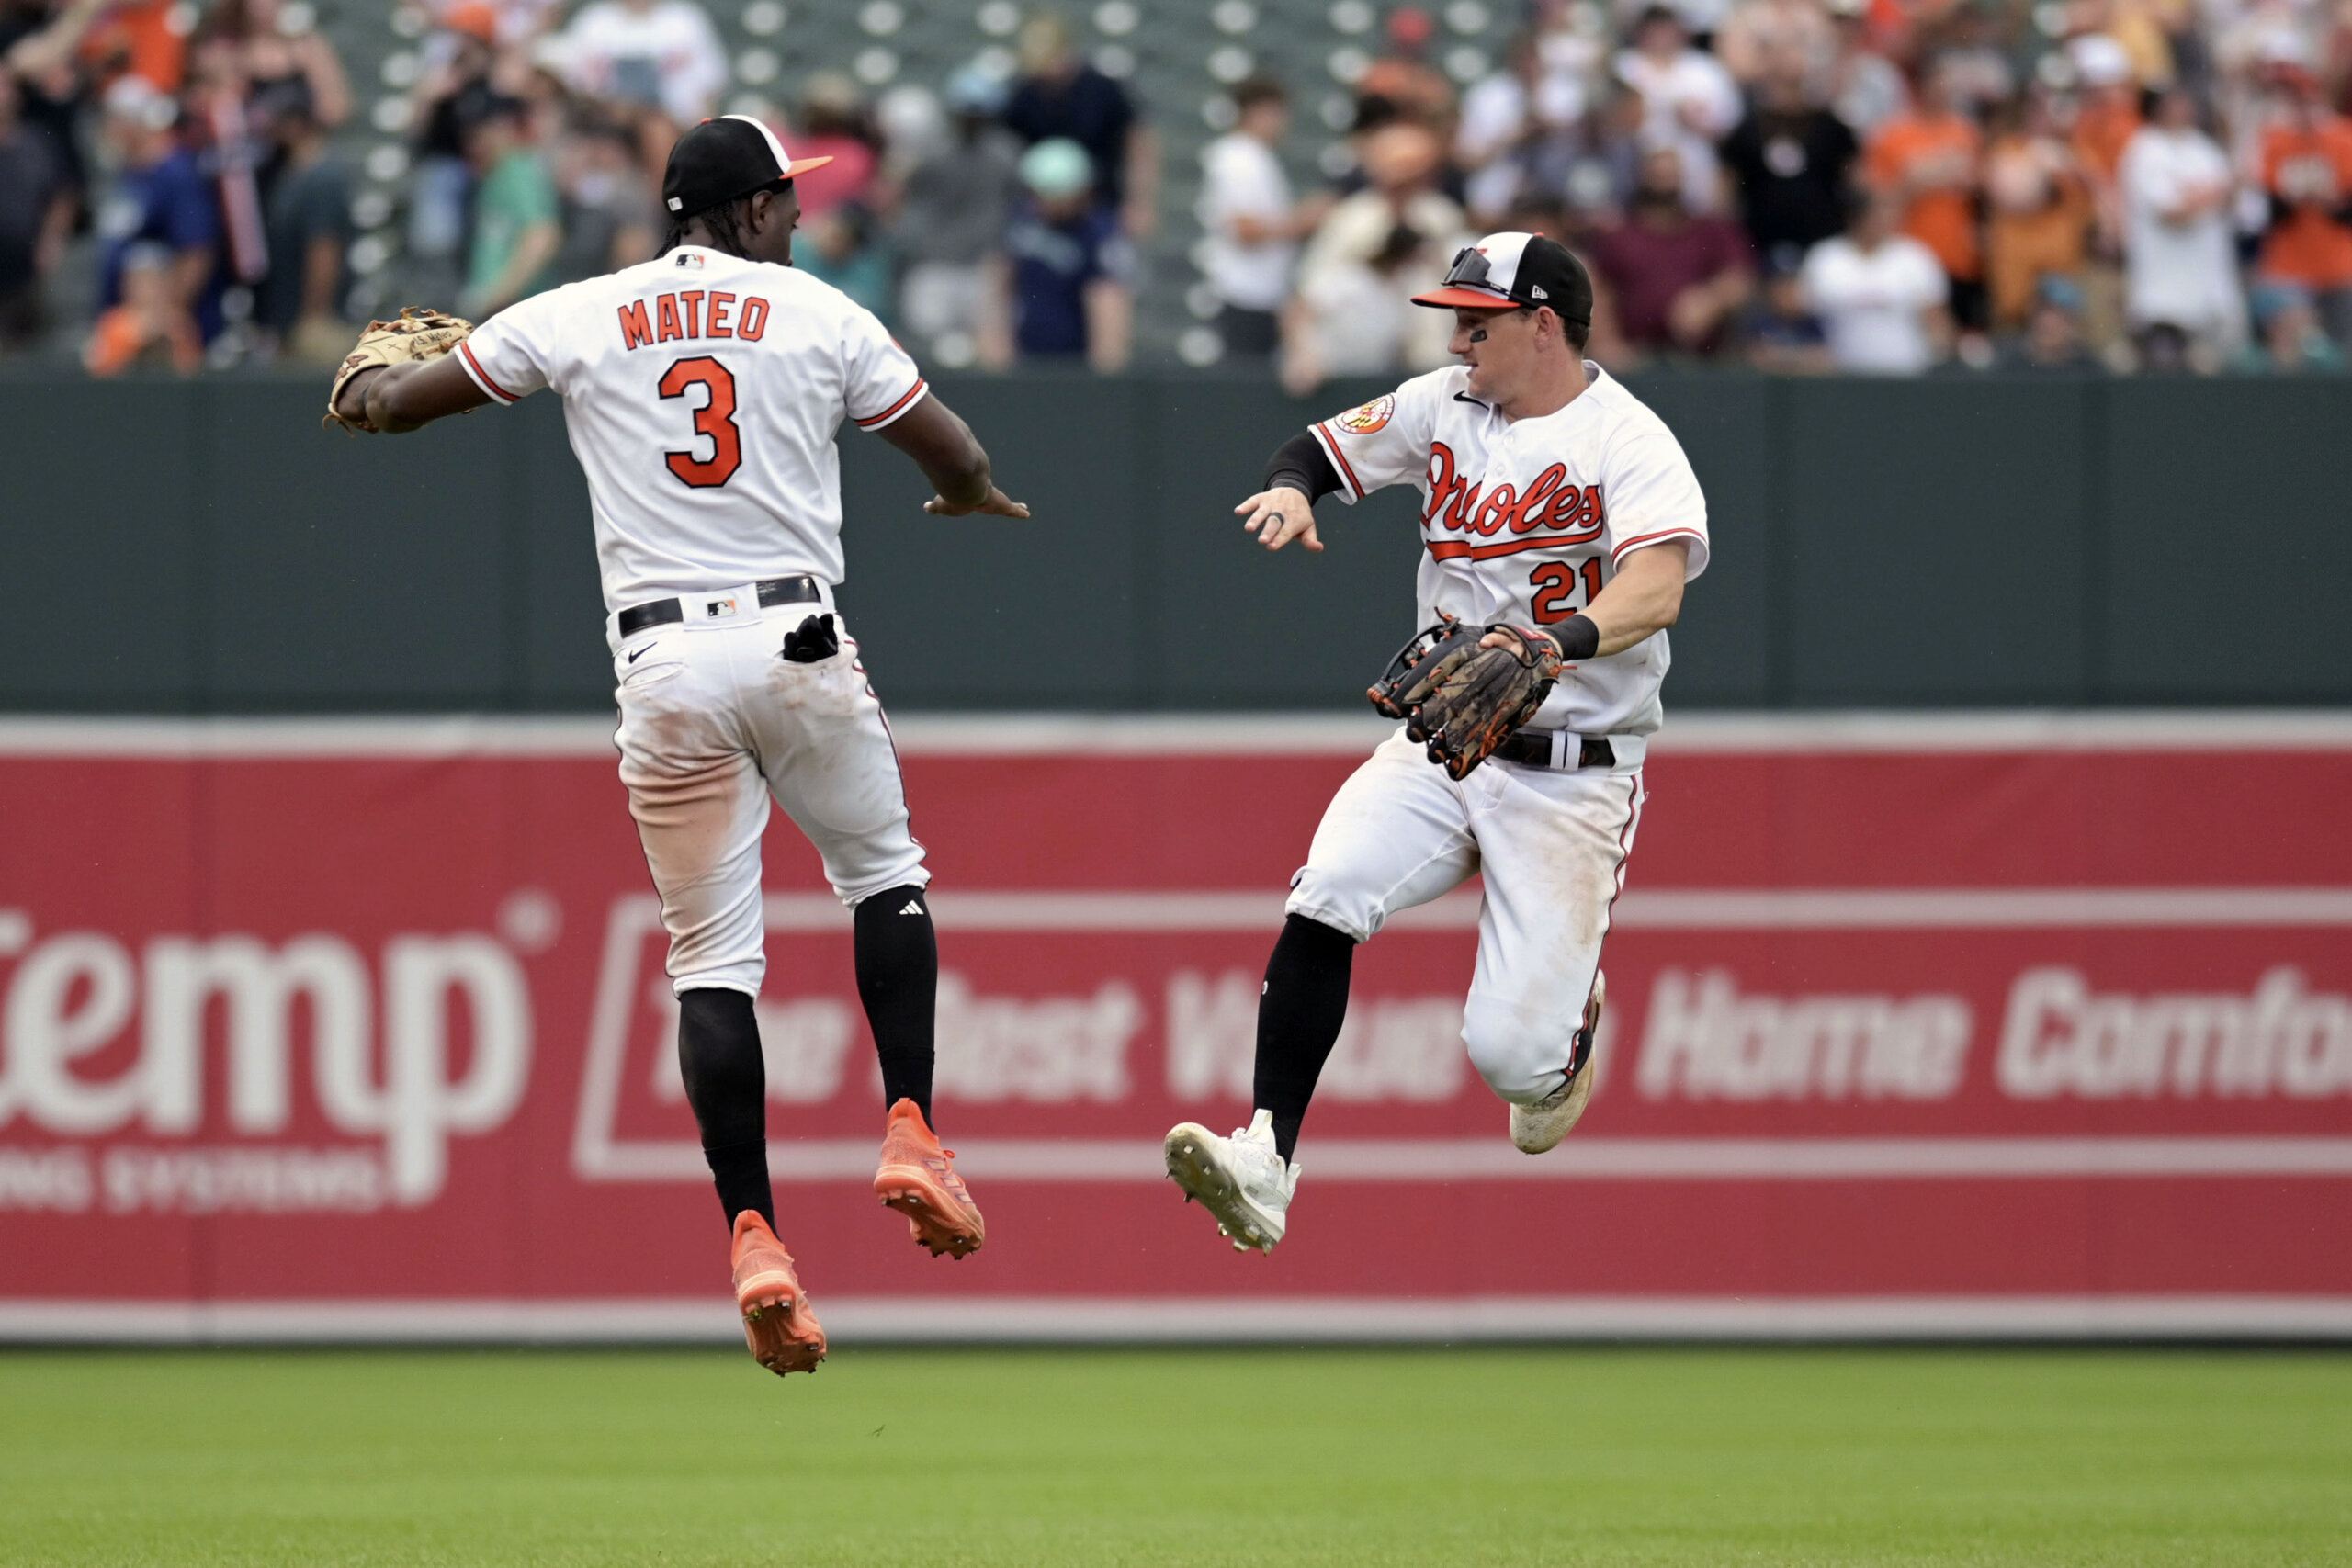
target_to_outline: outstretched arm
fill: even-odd
[[[336,402],[336,412],[349,419],[363,420],[382,434],[405,434],[439,419],[462,413],[493,400],[469,376],[455,354],[447,354],[430,360],[402,363],[362,372],[346,384]]]
[[[937,491],[924,510],[933,515],[958,516],[976,513],[1014,518],[1028,518],[1030,508],[1005,496],[992,482],[989,457],[964,422],[934,394],[923,398],[910,410],[877,434],[912,458]]]

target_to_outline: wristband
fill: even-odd
[[[1564,660],[1570,663],[1596,657],[1600,639],[1599,626],[1588,616],[1578,612],[1566,621],[1543,628],[1560,647]]]

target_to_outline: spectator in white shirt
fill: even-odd
[[[705,10],[693,0],[594,0],[579,11],[561,36],[559,51],[570,80],[578,90],[613,103],[635,105],[658,110],[680,126],[689,126],[715,113],[715,102],[730,77],[723,44]]]
[[[1648,130],[1657,134],[1673,124],[1713,141],[1721,140],[1740,119],[1744,107],[1736,83],[1716,58],[1690,46],[1688,35],[1673,9],[1655,5],[1641,14],[1629,32],[1630,47],[1619,54],[1615,67],[1619,79],[1643,95],[1648,114]]]
[[[1434,245],[1408,224],[1394,225],[1377,251],[1366,258],[1344,257],[1307,276],[1283,314],[1283,350],[1280,374],[1283,385],[1295,396],[1308,395],[1327,378],[1344,377],[1394,377],[1408,367],[1408,332],[1420,324],[1408,299],[1413,288],[1406,276],[1442,260]]]
[[[1808,254],[1800,276],[1804,300],[1823,322],[1832,360],[1839,370],[1861,374],[1907,376],[1922,374],[1935,364],[1950,337],[1949,281],[1932,250],[1901,231],[1903,202],[1886,192],[1863,195],[1848,234],[1821,242]]]
[[[1238,117],[1235,129],[1209,144],[1201,153],[1204,175],[1197,213],[1207,237],[1204,271],[1220,305],[1217,325],[1227,356],[1263,358],[1275,353],[1279,341],[1279,311],[1289,292],[1298,240],[1312,229],[1319,213],[1304,213],[1295,207],[1290,184],[1276,150],[1287,128],[1287,96],[1281,84],[1260,75],[1239,83],[1231,95]]]
[[[2233,190],[2230,163],[2220,146],[2196,126],[2197,104],[2190,93],[2176,88],[2163,94],[2154,121],[2132,134],[2118,167],[2118,185],[2124,216],[2125,306],[2147,369],[2181,369],[2193,363],[2209,369],[2243,337],[2244,303],[2236,270],[2230,219]]]
[[[1473,237],[1461,209],[1437,187],[1444,151],[1432,131],[1420,124],[1400,121],[1385,125],[1364,137],[1360,156],[1367,186],[1335,204],[1317,225],[1300,259],[1296,286],[1302,297],[1328,295],[1326,275],[1374,264],[1396,248],[1397,228],[1407,229],[1422,242],[1401,257],[1378,264],[1391,266],[1398,298],[1438,288],[1456,250]],[[1416,373],[1453,363],[1448,345],[1454,327],[1449,312],[1407,307],[1402,311],[1402,366]],[[1297,380],[1311,386],[1302,370]]]
[[[1641,96],[1645,111],[1643,136],[1645,149],[1671,144],[1681,157],[1685,177],[1685,206],[1694,213],[1720,213],[1724,207],[1715,148],[1742,118],[1746,107],[1736,83],[1715,57],[1690,47],[1681,20],[1665,6],[1653,6],[1639,16],[1629,35],[1632,46],[1617,56],[1616,78]]]
[[[1589,104],[1585,78],[1576,70],[1553,65],[1537,37],[1530,32],[1514,41],[1506,66],[1477,82],[1465,95],[1454,145],[1456,162],[1464,172],[1467,205],[1477,226],[1490,232],[1503,228],[1502,216],[1523,197],[1557,196],[1585,149],[1579,129]]]

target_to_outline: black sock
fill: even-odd
[[[1354,940],[1303,915],[1289,915],[1269,961],[1258,1015],[1253,1096],[1254,1107],[1270,1111],[1277,1147],[1285,1162],[1293,1156],[1305,1114],[1323,1066],[1338,1037],[1346,1014]]]
[[[687,1098],[696,1118],[701,1142],[729,1227],[745,1209],[756,1212],[774,1227],[774,1203],[765,1154],[764,1068],[752,998],[737,990],[697,987],[679,996],[679,1061]]]
[[[873,895],[856,905],[854,919],[854,951],[857,987],[876,1046],[887,1105],[911,1099],[933,1131],[932,1100],[938,962],[935,933],[922,886],[907,885]]]

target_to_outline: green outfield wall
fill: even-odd
[[[2352,703],[2352,640],[2341,606],[2352,581],[2352,381],[1938,379],[1904,383],[1655,376],[1635,384],[1681,436],[1710,496],[1714,565],[1687,598],[1667,699],[1680,707],[2311,705]],[[322,433],[311,381],[93,382],[0,381],[0,567],[9,626],[0,710],[97,712],[598,711],[610,692],[584,487],[548,396],[394,441]],[[1173,377],[943,378],[937,388],[987,441],[1006,488],[1035,508],[1030,523],[926,518],[914,470],[878,439],[843,433],[850,581],[841,598],[886,700],[901,708],[1236,710],[1348,707],[1411,625],[1415,533],[1409,491],[1324,509],[1325,554],[1265,557],[1229,516],[1272,446],[1306,420],[1379,389],[1344,386],[1303,404],[1261,380]]]

